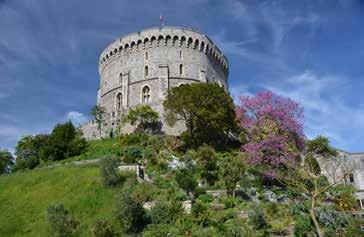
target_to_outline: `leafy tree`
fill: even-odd
[[[0,174],[2,174],[10,172],[10,169],[13,164],[13,157],[11,153],[9,151],[5,150],[0,150]]]
[[[63,237],[67,237],[70,236],[75,233],[77,226],[78,228],[79,222],[72,217],[68,211],[64,208],[63,204],[53,204],[55,205],[51,205],[47,208],[46,215],[46,220],[50,227],[51,236]]]
[[[195,189],[197,186],[197,182],[195,177],[195,173],[193,169],[189,168],[182,168],[178,170],[176,174],[176,181],[179,187],[186,191],[187,195],[188,195],[196,190]]]
[[[243,131],[242,137],[245,143],[240,149],[246,152],[249,162],[253,164],[257,164],[268,169],[275,168],[280,168],[297,162],[300,152],[304,148],[303,117],[303,109],[299,104],[287,98],[282,97],[269,91],[259,93],[254,97],[246,96],[240,97],[240,105],[236,108],[237,117],[240,123],[240,126]]]
[[[16,157],[17,157],[15,166],[15,170],[22,169],[32,169],[36,167],[40,162],[40,159],[42,150],[47,143],[49,138],[49,135],[43,134],[39,134],[34,136],[30,135],[31,136],[26,136],[20,139],[17,144],[15,150]]]
[[[99,105],[95,105],[92,109],[90,114],[92,115],[94,119],[97,124],[99,132],[100,138],[102,138],[102,124],[104,123],[106,115],[106,109],[103,107]]]
[[[119,197],[115,214],[116,219],[119,221],[123,228],[126,233],[137,233],[141,232],[146,224],[146,214],[141,202],[135,199],[128,191],[124,190]]]
[[[221,158],[221,177],[223,180],[228,193],[232,194],[233,197],[235,197],[235,192],[236,184],[243,178],[244,174],[244,165],[242,160],[237,156],[233,156],[229,154]]]
[[[213,185],[217,179],[219,177],[218,176],[217,156],[213,148],[210,147],[206,145],[203,145],[198,149],[194,155],[195,160],[197,160],[197,163],[201,171],[201,176],[206,184]]]
[[[197,83],[186,84],[170,89],[164,103],[165,115],[167,123],[172,126],[179,120],[184,122],[187,128],[188,135],[186,140],[190,140],[190,145],[197,147],[203,143],[215,145],[219,143],[222,143],[229,133],[236,131],[237,125],[235,118],[234,104],[230,96],[226,93],[224,89],[215,84]]]
[[[137,124],[140,129],[145,132],[149,128],[153,128],[157,126],[158,121],[159,117],[158,113],[154,110],[148,105],[140,105],[132,109],[129,110],[127,115],[124,117],[123,122],[125,123],[129,123],[133,125]]]
[[[308,210],[311,219],[315,227],[316,232],[319,237],[323,237],[324,236],[316,216],[316,209],[321,199],[326,196],[326,192],[331,192],[337,183],[345,181],[345,173],[341,172],[337,177],[336,182],[328,182],[321,169],[318,159],[323,159],[329,161],[336,153],[334,149],[329,144],[329,140],[326,138],[319,137],[306,143],[303,166],[291,166],[288,172],[282,173],[281,180],[292,189],[296,191],[304,194],[310,198],[310,206]]]
[[[77,155],[81,154],[86,146],[86,142],[84,138],[82,138],[82,132],[75,128],[71,121],[61,124],[57,124],[54,128],[52,132],[47,140],[46,144],[42,147],[40,155],[43,160],[60,160]]]

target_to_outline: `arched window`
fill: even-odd
[[[148,66],[145,66],[144,73],[145,75],[143,76],[148,77],[149,73],[149,71]]]
[[[142,103],[147,104],[150,102],[150,88],[148,86],[144,86],[146,87],[143,87],[142,92]]]
[[[122,109],[122,94],[120,93],[118,93],[116,99],[116,110],[119,111]]]
[[[179,67],[179,72],[180,76],[183,76],[183,66],[181,63]]]

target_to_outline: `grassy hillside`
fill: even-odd
[[[97,166],[85,166],[79,167],[71,166],[63,167],[36,169],[31,171],[14,173],[10,175],[0,176],[0,236],[47,236],[47,227],[45,219],[46,208],[53,203],[63,203],[68,210],[81,222],[80,236],[90,236],[90,227],[98,217],[105,217],[109,219],[111,215],[114,201],[117,191],[116,189],[107,189],[103,187],[99,174],[99,170]]]

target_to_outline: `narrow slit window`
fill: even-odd
[[[149,58],[148,52],[145,52],[145,60],[148,60]]]
[[[182,64],[180,64],[179,68],[179,72],[180,76],[184,76],[183,75],[184,71],[183,73],[184,69]]]
[[[148,77],[149,73],[149,69],[148,66],[145,66],[144,74],[146,74],[143,76]]]

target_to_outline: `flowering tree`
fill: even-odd
[[[303,108],[296,102],[288,98],[284,98],[269,91],[265,91],[256,94],[255,96],[240,96],[240,104],[236,110],[237,117],[243,132],[243,136],[245,143],[241,148],[247,155],[248,161],[253,164],[262,164],[273,168],[277,168],[291,163],[296,161],[300,151],[304,148],[303,118]]]

